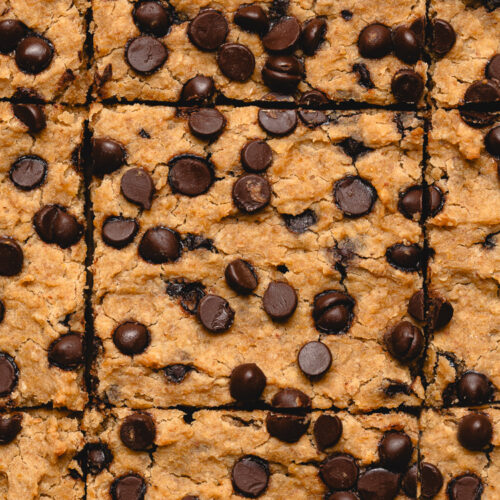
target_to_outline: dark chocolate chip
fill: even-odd
[[[181,247],[179,235],[174,231],[166,227],[158,226],[149,229],[145,232],[140,242],[138,250],[141,257],[146,261],[155,264],[160,264],[174,261],[178,259],[181,251]]]
[[[212,9],[203,10],[189,23],[188,34],[190,41],[201,50],[212,51],[218,49],[224,42],[227,36],[229,30],[227,21],[221,13]]]
[[[442,210],[444,203],[444,197],[442,192],[439,187],[434,185],[428,186],[426,196],[424,201],[424,187],[420,185],[413,185],[402,193],[400,195],[398,206],[399,211],[407,218],[411,220],[419,220],[422,214],[424,202],[426,204],[425,211],[428,216],[433,217]]]
[[[114,330],[113,337],[113,342],[120,352],[130,356],[144,352],[150,343],[150,334],[146,326],[137,322],[129,321],[120,325]]]
[[[387,470],[379,467],[377,468],[369,469],[360,476],[357,487],[359,494],[363,500],[393,500],[397,496],[399,489],[399,474]]]
[[[16,117],[24,124],[28,127],[28,131],[32,133],[38,132],[42,130],[46,127],[46,119],[43,107],[38,104],[13,104],[13,112]]]
[[[485,69],[485,75],[487,79],[494,79],[500,81],[500,54],[495,54],[489,61]]]
[[[23,190],[28,191],[40,186],[45,181],[47,170],[47,162],[41,158],[35,155],[27,155],[19,158],[12,164],[9,174],[10,178],[16,187]]]
[[[258,117],[259,125],[267,132],[272,135],[279,136],[284,136],[293,132],[297,125],[297,114],[296,110],[288,109],[290,110],[268,109],[261,109],[258,113]]]
[[[422,462],[420,465],[420,474],[421,494],[424,499],[428,499],[432,498],[439,493],[443,485],[443,477],[440,471],[437,467],[430,463]]]
[[[377,198],[377,192],[370,182],[358,176],[347,176],[335,182],[334,189],[334,196],[337,207],[342,211],[345,216],[354,218],[363,216],[370,213]]]
[[[385,25],[378,23],[374,23],[365,27],[361,32],[358,39],[358,48],[361,55],[363,57],[371,59],[379,59],[389,54],[392,50],[391,30]]]
[[[348,454],[341,453],[327,457],[321,464],[319,470],[320,479],[330,488],[336,490],[348,490],[355,487],[359,473],[359,469],[354,457]]]
[[[456,36],[454,28],[446,21],[442,19],[434,19],[431,25],[431,35],[430,48],[436,55],[441,57],[447,54],[453,47],[456,41]]]
[[[445,327],[451,320],[453,316],[454,311],[453,307],[449,302],[444,299],[440,297],[431,297],[430,302],[430,325],[431,329],[435,330],[439,330]]]
[[[225,270],[225,278],[228,285],[239,294],[249,294],[258,286],[258,279],[255,271],[252,265],[248,262],[242,259],[236,259],[228,264]]]
[[[68,213],[65,207],[54,205],[46,205],[36,213],[33,220],[35,229],[40,238],[46,243],[55,244],[64,249],[74,245],[81,239],[83,232],[83,226],[78,222],[74,216]]]
[[[289,55],[282,55],[278,56],[272,56],[268,57],[262,69],[262,77],[265,84],[272,90],[276,92],[289,93],[293,93],[296,89],[301,80],[303,71],[301,63],[295,56]]]
[[[418,321],[423,322],[425,319],[424,294],[423,290],[419,290],[413,294],[409,301],[408,308],[408,313],[414,318]]]
[[[301,38],[301,44],[305,54],[311,56],[315,53],[325,36],[327,28],[327,24],[325,19],[320,17],[316,17],[305,22],[302,29]]]
[[[4,415],[0,415],[0,445],[5,445],[11,443],[18,435],[22,428],[22,423],[23,415],[18,413],[16,414]],[[0,374],[1,372],[1,364],[0,365]],[[1,357],[0,362],[1,363]]]
[[[317,217],[315,211],[308,209],[300,214],[294,215],[286,214],[282,214],[285,224],[288,230],[294,233],[299,234],[306,232],[308,228],[317,223]]]
[[[322,124],[328,120],[326,113],[319,109],[298,109],[299,116],[304,124],[309,127],[313,128]],[[299,101],[299,106],[304,106],[316,108],[326,105],[329,101],[321,91],[314,90],[303,93]]]
[[[342,18],[347,21],[351,20],[353,16],[353,14],[351,11],[347,10],[342,10],[341,13]]]
[[[410,69],[400,69],[393,77],[391,85],[391,89],[394,96],[397,101],[408,104],[416,104],[420,99],[424,89],[424,82],[421,75]]]
[[[226,300],[218,295],[208,294],[203,297],[199,302],[197,314],[199,320],[206,329],[214,333],[221,333],[230,329],[233,323],[235,313]]]
[[[266,33],[269,28],[269,21],[266,12],[258,5],[244,5],[239,8],[235,14],[234,18],[234,22],[243,29],[252,32],[262,34]]]
[[[266,429],[270,435],[286,443],[296,443],[307,431],[309,424],[309,418],[303,416],[268,413],[266,420]]]
[[[460,419],[458,426],[457,438],[461,445],[467,449],[473,451],[478,451],[489,445],[491,441],[493,430],[492,424],[490,418],[485,413],[470,413]]]
[[[298,389],[290,388],[286,388],[279,391],[273,396],[271,404],[274,408],[293,410],[300,412],[308,411],[311,407],[311,399],[304,393]]]
[[[17,366],[14,360],[11,356],[4,352],[0,352],[0,397],[5,397],[9,395],[13,391],[17,384],[19,375],[19,371]]]
[[[485,404],[492,400],[493,392],[493,385],[487,376],[481,373],[473,371],[468,371],[462,375],[457,384],[457,394],[461,403],[467,406],[473,406]]]
[[[127,62],[132,69],[138,73],[143,74],[150,74],[160,69],[168,58],[168,50],[158,39],[152,36],[145,35],[129,40],[125,50],[125,57]]]
[[[315,327],[321,332],[329,334],[336,334],[343,333],[349,329],[353,318],[354,299],[343,292],[332,290],[328,290],[319,294],[314,298],[313,317],[315,323]]]
[[[405,470],[412,456],[413,450],[413,446],[410,437],[405,432],[395,431],[387,431],[379,443],[378,448],[379,457],[382,464],[391,470],[397,471],[401,471]]]
[[[15,56],[15,60],[18,67],[27,74],[38,74],[47,68],[50,64],[53,58],[54,50],[52,43],[48,40],[40,36],[31,35],[21,40],[16,47]]]
[[[184,238],[182,242],[184,248],[190,251],[193,251],[199,249],[205,249],[216,253],[217,251],[213,245],[213,240],[212,240],[201,235],[197,235],[192,233],[188,233]]]
[[[121,191],[124,197],[130,202],[138,205],[145,209],[149,210],[151,208],[152,200],[155,191],[155,187],[152,179],[149,173],[145,170],[141,168],[133,168],[126,171],[121,178]]]
[[[334,415],[328,415],[324,414],[319,416],[315,423],[313,432],[318,449],[322,451],[329,447],[335,446],[342,436],[343,430],[342,422],[338,416]]]
[[[298,301],[296,292],[288,283],[279,281],[272,281],[269,285],[264,294],[262,299],[264,309],[269,316],[275,321],[283,321],[289,318],[294,312],[297,306]]]
[[[0,53],[7,54],[15,50],[18,44],[24,36],[26,32],[26,26],[21,22],[17,20],[13,19],[7,19],[0,21]]]
[[[215,87],[213,78],[201,75],[197,75],[186,82],[183,87],[181,93],[181,101],[188,104],[202,104],[208,102],[213,96],[215,92]]]
[[[156,427],[153,419],[149,414],[141,412],[136,412],[126,416],[120,427],[120,438],[124,445],[130,449],[136,451],[145,451],[149,449],[153,446],[156,435]]]
[[[167,380],[173,383],[178,384],[182,382],[185,378],[189,371],[193,370],[192,366],[180,364],[172,364],[174,365],[169,365],[164,368],[164,372]]]
[[[244,82],[248,80],[254,72],[255,66],[255,59],[253,54],[247,46],[237,43],[225,43],[219,50],[217,57],[217,63],[222,73],[231,80],[239,82]]]
[[[200,300],[205,295],[204,286],[198,282],[186,282],[183,281],[179,282],[170,282],[167,287],[166,292],[171,297],[181,297],[180,303],[181,307],[187,312],[191,314],[196,314]]]
[[[483,128],[488,126],[492,124],[495,120],[495,114],[483,111],[460,109],[459,112],[462,119],[466,124],[474,128]]]
[[[122,145],[115,140],[103,138],[93,138],[91,144],[91,151],[90,153],[92,174],[101,177],[107,174],[109,174],[120,168],[124,164],[126,154]]]
[[[110,488],[110,493],[113,500],[143,500],[146,492],[146,484],[143,478],[136,474],[127,474],[114,480]]]
[[[487,152],[492,156],[500,158],[500,125],[491,129],[486,136],[484,141]]]
[[[423,249],[417,244],[395,244],[388,248],[386,252],[386,258],[389,264],[396,268],[406,272],[420,271],[423,263]]]
[[[253,402],[259,399],[266,385],[266,377],[260,368],[255,363],[245,363],[234,368],[231,373],[230,380],[230,393],[233,399],[242,402]]]
[[[84,358],[84,345],[82,335],[78,333],[70,333],[61,336],[52,343],[49,349],[48,355],[48,359],[50,363],[64,370],[75,370],[83,364]]]
[[[268,462],[260,457],[250,455],[246,455],[237,460],[233,466],[231,475],[233,488],[239,494],[248,498],[256,498],[264,493],[267,488],[270,474]]]
[[[94,443],[87,443],[84,447],[82,451],[78,454],[77,459],[84,473],[87,474],[97,475],[110,465],[113,459],[113,456],[107,444],[100,442]]]
[[[471,84],[466,91],[464,97],[464,102],[467,104],[488,104],[500,100],[500,85],[494,80],[480,80],[482,81],[477,81]]]
[[[418,37],[412,29],[405,26],[400,26],[394,30],[392,37],[395,55],[402,61],[408,64],[415,64],[418,60],[420,56],[420,49],[421,49]]]
[[[308,377],[315,379],[322,377],[330,368],[332,361],[331,353],[328,347],[321,342],[315,341],[311,341],[302,346],[298,354],[298,364],[303,373]]]
[[[386,333],[384,337],[385,343],[390,353],[397,359],[403,362],[410,362],[416,359],[421,353],[424,347],[424,337],[420,329],[408,321],[402,321]]]
[[[350,137],[337,144],[339,145],[346,155],[350,156],[354,163],[360,156],[361,156],[371,151],[371,148],[366,147],[363,143],[354,139]]]
[[[269,204],[271,195],[271,189],[268,181],[263,177],[253,174],[247,174],[240,177],[233,185],[232,194],[233,202],[238,209],[245,213],[252,214],[264,208]]]
[[[425,43],[426,20],[425,17],[420,17],[416,19],[411,23],[410,28],[416,35],[419,43],[421,47],[423,47]]]
[[[169,164],[170,168],[168,176],[168,181],[173,192],[192,197],[198,196],[208,191],[214,181],[213,170],[208,162],[204,158],[196,156],[186,155],[172,159]]]
[[[409,468],[403,477],[402,482],[402,488],[404,492],[409,498],[416,499],[417,497],[417,478],[418,472],[417,474],[418,467],[417,469],[417,464],[415,464]]]
[[[132,242],[137,234],[139,227],[139,225],[135,219],[131,218],[126,218],[119,216],[110,216],[104,222],[102,228],[102,239],[107,245],[118,249],[124,248]]]
[[[146,1],[138,4],[133,13],[134,20],[141,32],[151,34],[162,38],[168,31],[171,25],[171,19],[169,14],[162,4],[156,1]]]
[[[480,500],[483,490],[482,480],[473,474],[463,474],[463,475],[455,477],[448,483],[447,492],[450,500]]]
[[[2,236],[0,239],[0,276],[13,276],[19,274],[22,269],[24,258],[22,249],[16,241],[9,237]]]
[[[366,64],[362,63],[355,63],[353,66],[353,70],[358,76],[358,84],[368,89],[374,88],[375,86],[371,78],[371,75]]]
[[[299,21],[294,17],[285,17],[278,21],[262,39],[262,42],[265,49],[270,52],[279,52],[292,51],[295,47],[301,35],[301,27]]]
[[[273,160],[273,152],[270,146],[263,140],[256,139],[247,143],[242,149],[240,155],[241,161],[244,168],[247,172],[254,173],[262,173],[269,168]]]
[[[216,109],[212,108],[202,108],[196,111],[195,111],[189,115],[188,123],[191,133],[201,139],[209,141],[214,140],[222,133],[226,125],[226,119],[223,114]]]

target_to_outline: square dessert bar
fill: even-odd
[[[89,3],[85,0],[72,1],[68,0],[47,0],[43,2],[32,0],[10,0],[0,2],[0,97],[6,98],[31,96],[47,101],[55,101],[73,104],[85,102],[91,80],[85,46],[87,28],[85,18]]]
[[[432,82],[430,97],[435,104],[441,107],[454,107],[462,104],[495,102],[500,101],[500,39],[499,35],[500,13],[497,0],[430,0],[429,34],[428,47],[432,62],[430,70]]]
[[[230,99],[251,102],[266,99],[270,91],[299,96],[302,103],[318,105],[330,101],[356,101],[383,104],[403,103],[421,105],[424,101],[427,64],[423,60],[425,0],[406,0],[387,4],[382,15],[378,5],[365,0],[302,2],[267,1],[250,3],[243,1],[196,2],[176,1],[168,2],[117,0],[93,0],[93,35],[95,54],[95,96],[101,99],[175,101],[206,101],[216,92]],[[311,97],[307,92],[312,88],[322,92]]]
[[[84,484],[79,473],[80,467],[75,458],[84,445],[84,439],[79,427],[78,419],[63,412],[51,410],[35,410],[0,414],[0,495],[2,499],[9,500],[23,499],[28,500],[42,499],[80,500],[84,498]]]
[[[147,412],[133,412],[128,409],[112,409],[103,413],[93,410],[86,412],[83,421],[87,445],[82,455],[84,468],[87,472],[87,499],[94,500],[105,498],[120,498],[119,493],[127,488],[152,499],[234,499],[243,497],[281,500],[291,490],[297,499],[329,498],[328,491],[351,490],[366,498],[382,491],[390,498],[404,499],[417,489],[411,490],[417,456],[418,424],[415,417],[401,413],[355,416],[345,413],[281,414],[270,412],[197,411],[188,419],[180,411],[155,409]]]
[[[500,410],[495,407],[484,407],[478,410],[463,409],[425,410],[420,419],[420,430],[421,436],[419,441],[422,498],[433,498],[437,500],[471,498],[496,499],[500,494],[500,483],[498,479],[500,472],[500,443],[499,439],[500,423]]]
[[[51,403],[55,406],[82,410],[87,398],[84,390],[83,373],[84,299],[86,246],[83,238],[84,204],[82,175],[75,163],[83,136],[83,117],[81,113],[69,111],[59,106],[15,105],[0,103],[0,145],[2,152],[0,160],[0,318],[0,406],[32,406]]]
[[[407,320],[409,300],[422,287],[423,239],[418,219],[420,203],[410,201],[422,194],[422,122],[414,113],[376,112],[297,112],[293,110],[260,110],[256,107],[205,109],[188,112],[165,107],[128,106],[104,107],[96,103],[90,112],[92,181],[91,190],[94,214],[94,296],[95,332],[99,346],[95,368],[99,396],[113,405],[141,408],[186,405],[214,406],[242,401],[271,400],[279,388],[294,387],[311,396],[313,407],[350,407],[355,411],[420,404],[423,392],[416,366],[424,341],[421,330]],[[199,116],[205,114],[226,124],[211,141],[200,139]],[[243,383],[242,393],[229,387],[249,377],[258,381],[254,391]],[[413,339],[404,349],[398,348],[400,337]]]

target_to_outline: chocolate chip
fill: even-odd
[[[184,155],[173,159],[169,163],[170,168],[168,177],[168,181],[174,193],[180,193],[187,196],[194,197],[206,193],[214,181],[213,170],[210,164],[202,157],[191,155]]]
[[[474,128],[481,128],[486,127],[492,124],[495,120],[495,115],[492,113],[481,111],[461,109],[460,108],[459,112],[462,119],[466,124]]]
[[[150,334],[146,326],[137,322],[129,321],[120,325],[114,330],[113,337],[113,342],[120,352],[130,356],[144,352],[150,343]]]
[[[24,258],[22,249],[14,239],[2,236],[0,239],[0,276],[13,276],[18,274],[21,272]]]
[[[47,68],[50,64],[53,58],[54,50],[52,43],[47,39],[40,36],[31,35],[21,40],[16,48],[15,59],[17,66],[24,72],[30,74],[38,74]]]
[[[262,42],[265,49],[270,52],[279,52],[292,51],[296,45],[301,35],[301,27],[299,21],[294,17],[285,17],[277,22],[266,35],[262,38]]]
[[[482,81],[477,81],[471,84],[466,91],[464,97],[464,102],[467,104],[488,104],[500,100],[500,86],[493,80],[480,80]]]
[[[365,27],[361,32],[358,39],[358,48],[361,55],[363,57],[371,59],[379,59],[389,54],[392,50],[391,30],[385,25],[378,23],[374,23]]]
[[[368,470],[361,475],[358,481],[357,489],[360,494],[362,499],[393,500],[397,496],[399,489],[399,474],[394,473],[382,468],[374,468]]]
[[[162,4],[156,1],[146,1],[138,4],[133,12],[133,17],[136,24],[141,32],[151,34],[162,38],[168,31],[171,24],[171,19],[169,14]]]
[[[123,421],[120,427],[120,437],[123,444],[133,451],[145,451],[151,448],[154,443],[156,435],[156,427],[153,419],[149,414],[141,412],[136,412],[127,416]]]
[[[337,415],[325,415],[327,414],[319,416],[314,425],[314,429],[313,431],[317,446],[320,451],[322,451],[329,447],[335,446],[342,436],[343,430],[342,422]]]
[[[401,471],[406,468],[412,456],[413,450],[413,446],[410,438],[406,433],[398,431],[387,431],[379,443],[378,448],[379,457],[382,464],[386,466],[388,469],[396,471]]]
[[[189,23],[188,34],[190,41],[201,50],[212,51],[218,49],[224,42],[227,36],[229,30],[227,21],[221,13],[215,10],[208,9],[202,11]]]
[[[266,420],[266,429],[270,435],[286,443],[296,443],[307,431],[309,424],[309,419],[303,416],[268,413]]]
[[[5,445],[11,443],[18,435],[22,428],[22,421],[23,417],[22,414],[13,414],[9,415],[0,415],[0,445]],[[0,372],[1,374],[1,367]]]
[[[473,474],[463,474],[463,475],[455,477],[448,483],[447,492],[450,500],[480,500],[483,490],[482,482],[478,477]]]
[[[495,54],[489,61],[485,69],[485,75],[487,79],[495,79],[499,81],[500,81],[500,54]]]
[[[453,316],[454,311],[453,307],[449,302],[444,299],[440,297],[431,297],[430,304],[430,325],[431,329],[435,330],[439,330],[445,327],[451,320]]]
[[[178,384],[182,382],[185,378],[189,371],[193,370],[192,366],[180,364],[172,364],[174,365],[169,365],[164,368],[164,373],[166,377],[170,382]]]
[[[237,460],[233,466],[231,475],[233,488],[239,494],[248,498],[256,498],[264,493],[267,488],[270,474],[269,469],[269,465],[267,461],[259,457],[251,455],[246,455]]]
[[[304,393],[298,389],[290,388],[286,388],[277,392],[272,399],[271,405],[275,408],[293,410],[297,412],[307,412],[311,407],[311,399]]]
[[[215,87],[213,78],[201,75],[197,75],[186,82],[183,87],[181,93],[181,101],[188,104],[202,104],[208,102],[213,96],[215,92]]]
[[[269,22],[267,14],[260,5],[248,5],[239,7],[234,17],[234,22],[243,29],[252,32],[262,34],[267,33],[269,26]]]
[[[424,46],[425,42],[426,21],[425,17],[420,17],[416,19],[411,23],[410,28],[415,34],[421,47]]]
[[[24,124],[28,127],[29,132],[34,133],[38,132],[46,128],[46,119],[43,107],[37,104],[12,104],[14,115]]]
[[[315,341],[304,344],[298,354],[298,364],[303,373],[308,377],[315,379],[322,377],[330,368],[332,360],[331,352],[327,346],[321,342]]]
[[[166,292],[171,297],[181,297],[180,304],[185,311],[191,314],[196,314],[200,300],[205,295],[204,286],[198,282],[191,282],[177,281],[175,282],[170,282],[167,287]]]
[[[434,19],[431,25],[431,33],[430,48],[436,55],[441,57],[447,54],[453,47],[456,41],[456,36],[454,28],[446,21],[441,19]]]
[[[284,136],[293,132],[297,125],[297,114],[296,110],[288,109],[290,110],[268,109],[261,109],[258,113],[258,121],[262,129],[272,135],[279,136]]]
[[[421,322],[425,321],[425,317],[424,294],[423,290],[419,290],[413,294],[409,301],[408,308],[408,312],[412,317]]]
[[[55,244],[64,249],[74,245],[81,239],[83,232],[83,226],[77,221],[75,217],[67,212],[66,208],[58,205],[46,205],[36,213],[33,220],[35,229],[40,238],[46,243]]]
[[[126,218],[119,216],[110,216],[104,222],[102,228],[102,239],[107,245],[117,249],[123,248],[130,244],[134,239],[139,229],[139,225],[135,219],[131,218]]]
[[[416,104],[420,99],[424,89],[424,82],[422,76],[410,69],[400,69],[393,77],[391,85],[391,89],[394,96],[397,101],[408,104]]]
[[[408,245],[404,244],[395,244],[388,248],[386,252],[386,259],[390,265],[402,271],[409,272],[417,271],[421,269],[423,262],[423,249],[417,244],[412,244]]]
[[[479,451],[491,443],[493,429],[489,416],[483,413],[470,413],[460,419],[458,426],[457,438],[461,445],[467,449],[473,451]]]
[[[413,185],[402,193],[400,195],[398,206],[399,211],[407,218],[411,220],[419,220],[424,209],[424,187],[420,185]],[[425,211],[428,216],[432,217],[441,211],[444,204],[444,197],[442,192],[438,186],[432,185],[427,187],[425,203],[426,204]]]
[[[311,56],[315,53],[321,43],[324,39],[327,28],[327,24],[325,19],[320,17],[316,17],[305,22],[301,34],[301,44],[305,54]]]
[[[443,485],[443,477],[440,471],[437,467],[432,464],[425,462],[421,462],[420,467],[420,474],[421,494],[424,499],[432,498],[439,493]]]
[[[145,232],[140,242],[138,250],[141,257],[146,261],[155,264],[160,264],[174,261],[179,258],[181,250],[180,239],[178,233],[166,227],[159,226],[149,229]]]
[[[388,350],[395,358],[403,362],[410,362],[416,359],[421,353],[424,347],[424,337],[421,330],[408,321],[402,321],[396,325],[393,329],[389,330],[384,336],[384,340]]]
[[[352,488],[355,486],[359,473],[359,469],[353,456],[344,453],[340,453],[335,455],[327,457],[321,464],[319,470],[320,479],[330,488],[336,490],[347,490]]]
[[[326,113],[322,110],[308,109],[299,109],[298,113],[300,118],[305,125],[311,128],[318,126],[324,123],[328,120]],[[328,100],[324,94],[316,90],[312,90],[302,94],[299,103],[300,106],[314,106],[318,107],[327,104]]]
[[[228,285],[239,294],[249,294],[258,286],[258,278],[252,265],[248,262],[242,259],[236,259],[228,264],[225,270],[225,278]]]
[[[151,208],[152,200],[155,191],[155,187],[152,179],[149,173],[145,170],[141,168],[133,168],[124,173],[121,179],[121,191],[124,197],[130,202],[138,205],[145,209],[149,210]]]
[[[240,155],[241,161],[244,168],[247,172],[254,173],[262,173],[269,168],[273,160],[273,152],[269,145],[263,140],[256,139],[247,143],[242,149]]]
[[[205,237],[201,235],[197,235],[192,233],[188,233],[184,238],[182,242],[184,248],[185,248],[189,251],[193,251],[199,249],[205,249],[217,253],[217,249],[213,246],[213,240]]]
[[[43,183],[46,177],[47,169],[47,162],[41,158],[35,155],[28,155],[18,158],[12,165],[9,174],[11,180],[15,186],[22,190],[29,191],[38,187]]]
[[[461,403],[467,406],[473,406],[485,404],[492,400],[493,392],[493,385],[487,376],[481,373],[473,371],[465,372],[457,383],[457,394]]]
[[[500,125],[491,129],[486,136],[484,141],[487,152],[491,155],[495,157],[500,157]]]
[[[183,497],[182,500],[199,500],[199,497],[192,495],[187,495]]]
[[[26,32],[26,26],[21,22],[17,20],[13,19],[6,19],[1,21],[0,22],[0,53],[5,54],[9,53],[16,49],[18,44],[24,36]]]
[[[84,447],[82,451],[78,454],[77,459],[84,473],[87,474],[97,475],[110,465],[113,459],[113,456],[107,444],[100,442],[94,443],[87,443]]]
[[[234,368],[231,373],[230,380],[230,393],[233,399],[242,402],[253,402],[259,399],[266,385],[266,377],[260,368],[255,363],[245,363]]]
[[[328,290],[319,294],[314,298],[313,317],[316,329],[323,333],[332,334],[336,334],[343,333],[349,329],[353,318],[354,299],[348,295],[342,292],[334,290]]]
[[[129,40],[125,50],[125,57],[127,62],[132,69],[138,73],[143,74],[150,74],[160,69],[168,58],[168,50],[158,39],[152,36],[145,35]]]
[[[403,477],[402,484],[402,488],[405,494],[409,497],[413,499],[417,499],[417,464],[415,464],[409,468]]]
[[[306,232],[309,227],[317,223],[317,217],[315,212],[311,209],[307,209],[300,214],[294,215],[286,214],[282,214],[285,224],[288,230],[294,233],[299,234]]]
[[[226,125],[226,117],[216,109],[212,108],[202,108],[190,114],[188,121],[189,128],[192,134],[201,139],[209,141],[214,140],[222,133]]]
[[[247,46],[236,43],[225,43],[219,50],[217,57],[217,63],[222,73],[231,80],[239,82],[244,82],[248,80],[254,72],[255,66],[255,59],[253,54]]]
[[[288,283],[279,281],[272,281],[269,285],[263,296],[263,307],[267,314],[275,321],[283,321],[289,318],[294,312],[297,306],[298,301],[296,292]]]
[[[356,162],[359,157],[371,151],[371,148],[366,147],[363,143],[352,138],[350,136],[338,144],[346,155],[350,156],[353,162]]]
[[[279,55],[281,56],[272,56],[268,57],[262,69],[262,77],[265,84],[271,89],[276,92],[289,93],[293,93],[296,89],[302,78],[303,69],[299,60],[294,56]]]
[[[399,26],[392,34],[392,40],[394,47],[394,53],[400,60],[408,64],[415,64],[418,60],[420,56],[420,44],[417,36],[413,30],[405,26]]]
[[[371,78],[371,75],[365,63],[355,63],[352,68],[354,72],[358,74],[358,84],[368,89],[374,88],[375,86]]]
[[[69,333],[61,336],[52,343],[49,348],[48,357],[49,363],[67,371],[74,370],[81,366],[84,360],[84,347],[82,335],[78,333]]]
[[[326,500],[359,500],[359,498],[354,492],[344,491],[338,491],[340,492],[335,492],[328,496]]]
[[[107,174],[109,174],[120,168],[124,164],[126,154],[122,145],[115,140],[103,138],[93,138],[91,144],[91,150],[90,154],[91,162],[91,170],[94,175],[101,177]]]
[[[235,313],[226,300],[218,295],[208,294],[201,299],[199,303],[197,314],[199,320],[206,329],[213,333],[221,333],[230,329],[233,323]]]
[[[110,488],[110,493],[113,500],[143,500],[146,492],[146,484],[143,478],[136,474],[127,474],[114,480]]]
[[[252,214],[260,210],[269,204],[271,195],[271,189],[268,181],[263,177],[253,174],[247,174],[240,177],[233,185],[232,194],[233,201],[236,207],[243,212],[250,214]]]
[[[335,182],[333,192],[336,205],[342,211],[345,216],[354,218],[363,216],[370,213],[377,198],[377,192],[371,183],[364,179],[358,176],[347,176]]]
[[[14,360],[11,356],[4,352],[0,352],[0,397],[5,397],[9,395],[13,391],[16,386],[18,381],[19,371],[17,366]]]

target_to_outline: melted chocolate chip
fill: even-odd
[[[246,455],[235,462],[232,469],[231,475],[233,488],[239,494],[248,498],[256,498],[264,493],[267,488],[270,476],[269,465],[267,461],[256,456],[250,455]]]
[[[170,168],[168,177],[168,181],[173,192],[192,197],[198,196],[208,191],[214,180],[213,168],[208,161],[201,157],[190,155],[186,155],[172,159],[169,164]]]
[[[253,402],[259,399],[266,385],[267,380],[261,369],[255,363],[246,363],[238,366],[233,369],[230,378],[230,393],[232,398],[241,402]]]
[[[160,264],[174,261],[179,258],[181,251],[180,239],[178,234],[174,230],[160,226],[148,229],[144,234],[139,245],[139,255],[146,261],[155,264]]]
[[[121,191],[124,197],[130,202],[138,205],[144,209],[148,210],[151,208],[152,200],[155,190],[154,183],[149,173],[145,170],[141,168],[134,168],[126,171],[121,178]]]
[[[358,84],[367,89],[371,89],[375,87],[375,86],[371,78],[371,75],[366,64],[362,63],[355,63],[353,66],[353,72],[357,73],[358,77]]]
[[[145,35],[129,40],[125,50],[125,57],[126,61],[133,70],[141,74],[151,74],[160,69],[164,64],[168,57],[168,50],[159,40],[152,36]]]
[[[189,24],[188,31],[188,35],[191,42],[197,47],[202,50],[211,51],[218,49],[224,42],[227,36],[229,30],[227,21],[221,13],[212,9],[207,9],[201,11]]]
[[[8,415],[0,415],[0,445],[5,445],[11,443],[18,435],[22,428],[22,421],[23,417],[22,414],[12,414]],[[1,357],[0,359],[0,378],[1,376]]]
[[[117,249],[123,248],[132,243],[139,229],[139,225],[135,219],[118,216],[109,216],[104,222],[102,228],[102,239],[107,245]]]
[[[43,107],[38,104],[13,104],[12,106],[14,115],[24,124],[28,127],[28,131],[32,133],[40,132],[42,130],[46,128],[46,119]]]
[[[354,299],[343,292],[332,290],[328,290],[319,294],[314,298],[313,317],[316,329],[323,333],[332,334],[336,334],[345,333],[349,328],[353,318]]]
[[[178,384],[182,382],[185,378],[189,372],[193,370],[192,366],[181,364],[174,364],[166,366],[163,370],[167,380],[173,383]]]
[[[180,303],[181,307],[187,312],[191,314],[196,314],[200,300],[206,295],[202,284],[198,282],[172,282],[168,284],[166,291],[169,296],[176,298],[181,297]]]
[[[461,109],[460,108],[459,112],[462,119],[466,124],[474,128],[481,128],[486,127],[492,124],[495,120],[495,114],[487,112],[481,111]]]
[[[464,102],[467,104],[488,104],[500,100],[500,84],[494,80],[481,80],[473,83],[469,86],[464,95]]]
[[[113,456],[107,444],[100,442],[94,443],[87,443],[84,447],[82,451],[78,454],[77,459],[85,475],[86,474],[97,475],[110,465],[113,459]]]
[[[11,180],[15,186],[24,191],[30,191],[40,186],[45,180],[47,172],[47,162],[38,156],[34,155],[27,155],[19,158],[12,164],[9,174]]]
[[[297,234],[301,234],[307,231],[309,227],[317,223],[317,217],[315,211],[308,209],[300,214],[294,215],[286,214],[282,214],[282,217],[288,230],[292,232]]]
[[[207,330],[213,333],[221,333],[230,329],[233,323],[235,314],[233,310],[225,299],[219,296],[211,294],[206,295],[200,300],[197,313],[198,319]]]
[[[269,204],[271,195],[271,189],[268,181],[263,177],[253,174],[246,174],[239,178],[233,185],[232,194],[233,202],[238,209],[245,213],[252,214],[264,208]]]
[[[355,486],[359,473],[359,468],[353,456],[343,453],[341,453],[328,457],[321,463],[319,472],[321,480],[330,488],[336,490],[349,490]]]
[[[51,244],[55,244],[64,249],[74,245],[81,239],[83,232],[83,226],[78,222],[74,216],[68,213],[65,207],[54,205],[46,205],[36,213],[33,220],[35,229],[40,238],[46,243]]]
[[[447,492],[450,500],[480,500],[483,489],[482,481],[478,477],[473,474],[463,474],[463,475],[455,477],[448,483]]]
[[[272,281],[263,296],[263,307],[267,314],[275,321],[283,321],[288,319],[295,311],[298,302],[297,295],[294,289],[287,283],[279,281]]]
[[[329,447],[335,446],[342,436],[343,430],[342,422],[337,415],[328,415],[324,414],[319,416],[314,425],[314,435],[318,449],[322,451]]]
[[[48,356],[49,362],[57,367],[68,371],[77,369],[83,364],[84,358],[84,348],[83,339],[81,335],[77,333],[70,333],[61,336],[52,343],[49,349]]]
[[[124,445],[130,449],[136,451],[145,451],[149,449],[153,446],[156,435],[156,427],[153,419],[149,414],[141,412],[136,412],[126,416],[120,427],[120,438]]]
[[[354,139],[350,137],[337,144],[342,148],[342,149],[345,154],[351,157],[352,161],[355,162],[361,156],[371,151],[371,148],[366,147],[363,143]]]

